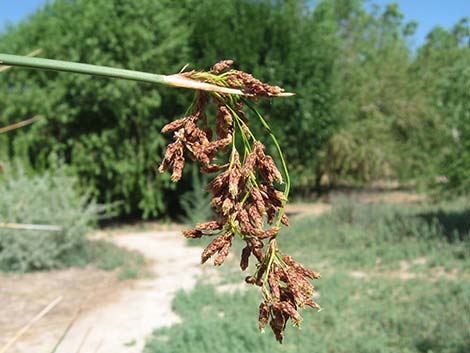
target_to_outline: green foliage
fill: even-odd
[[[306,220],[293,225],[286,236],[280,238],[280,244],[287,253],[298,254],[300,260],[314,263],[306,251],[301,251],[303,243],[307,241],[316,245],[320,257],[316,261],[328,261],[335,268],[345,266],[364,268],[386,269],[399,267],[399,262],[403,260],[413,260],[420,257],[426,257],[430,266],[449,266],[453,268],[469,267],[468,256],[468,248],[470,244],[470,210],[465,200],[457,201],[452,203],[426,207],[414,205],[407,206],[399,205],[362,205],[347,199],[339,199],[334,211],[323,216],[318,219]]]
[[[262,79],[296,92],[298,99],[280,101],[266,106],[268,117],[281,119],[275,128],[286,150],[297,186],[308,183],[319,147],[331,134],[335,126],[330,110],[334,96],[330,91],[333,62],[337,55],[336,24],[331,17],[332,7],[322,3],[314,12],[302,1],[295,2],[184,0],[176,8],[169,1],[129,0],[119,2],[80,0],[73,1],[57,0],[19,25],[8,30],[0,39],[0,51],[22,54],[40,46],[47,57],[163,73],[176,72],[188,61],[198,68],[206,68],[223,58],[234,58],[240,68],[251,72]],[[53,73],[15,69],[4,73],[0,88],[5,93],[0,106],[5,123],[26,116],[42,113],[47,119],[27,130],[9,135],[8,154],[30,160],[36,169],[46,165],[48,154],[61,154],[74,168],[83,184],[91,187],[93,195],[103,204],[123,200],[121,213],[140,213],[145,217],[158,215],[167,210],[180,192],[173,192],[167,176],[156,175],[155,168],[163,154],[164,138],[159,131],[163,124],[183,112],[189,98],[183,91],[164,89],[140,84]],[[188,191],[190,178],[180,188]],[[296,144],[300,140],[305,141],[303,146]]]
[[[469,268],[468,249],[470,239],[469,208],[463,201],[431,206],[362,206],[348,200],[338,200],[338,209],[317,219],[299,219],[288,232],[279,237],[280,247],[310,267],[321,270],[322,278],[314,284],[320,295],[318,301],[324,309],[318,313],[303,309],[302,331],[288,326],[284,343],[280,345],[275,342],[269,329],[262,336],[257,330],[257,308],[261,298],[256,288],[245,286],[243,291],[220,292],[212,285],[200,284],[190,292],[179,292],[173,303],[173,308],[182,319],[182,323],[156,330],[147,342],[145,353],[168,352],[294,352],[366,352],[431,352],[464,353],[470,343],[467,328],[470,323],[467,315],[461,314],[470,311],[469,298],[470,292],[466,272]],[[225,276],[232,266],[223,266],[222,282],[241,283],[243,275]]]
[[[284,150],[291,172],[295,189],[307,186],[314,180],[314,169],[318,158],[317,153],[321,145],[329,138],[337,126],[331,111],[336,99],[332,87],[332,83],[335,58],[339,55],[339,41],[336,35],[337,29],[331,1],[320,2],[313,10],[306,1],[254,1],[208,0],[202,1],[186,0],[191,12],[188,18],[193,34],[190,39],[191,55],[199,67],[206,67],[222,58],[233,58],[240,69],[253,73],[257,77],[269,83],[281,86],[287,90],[296,93],[296,99],[279,99],[262,106],[263,114],[269,121]],[[267,139],[266,144],[273,148]]]
[[[451,30],[436,28],[429,35],[427,42],[414,56],[407,42],[416,28],[416,22],[405,23],[397,4],[366,10],[363,0],[322,0],[313,5],[307,0],[284,1],[264,0],[181,0],[176,7],[170,0],[96,0],[55,0],[23,22],[0,35],[0,51],[20,55],[41,47],[45,57],[162,73],[175,73],[187,62],[195,69],[207,68],[221,59],[233,58],[238,68],[252,73],[261,79],[296,93],[296,97],[261,103],[263,111],[283,147],[292,176],[294,194],[310,190],[324,183],[332,185],[340,181],[366,182],[382,178],[428,180],[444,175],[449,181],[440,188],[468,194],[468,100],[468,22],[461,21]],[[158,175],[154,169],[160,162],[167,139],[160,134],[162,125],[183,113],[191,98],[189,92],[129,82],[21,69],[13,69],[2,73],[0,111],[1,124],[6,124],[40,114],[46,118],[32,126],[1,136],[2,155],[19,158],[37,170],[47,168],[50,154],[62,156],[101,204],[121,203],[120,213],[152,218],[178,209],[177,197],[191,188],[192,179],[189,172],[177,187],[171,184],[168,175]]]
[[[342,39],[342,54],[336,61],[334,90],[338,97],[338,102],[333,108],[341,123],[338,130],[323,147],[321,153],[322,161],[318,169],[319,177],[323,175],[323,182],[333,184],[342,179],[348,179],[358,182],[365,182],[382,178],[411,178],[421,176],[433,169],[435,153],[439,153],[442,143],[438,137],[441,127],[440,118],[433,106],[427,100],[419,79],[409,73],[413,62],[406,40],[416,24],[403,22],[403,15],[395,4],[389,5],[382,11],[377,7],[373,12],[368,12],[356,2],[345,1],[338,4],[347,3],[350,7],[339,12],[340,20],[340,35]]]
[[[98,208],[95,204],[89,202],[89,195],[80,195],[75,188],[77,183],[76,178],[70,177],[63,168],[49,171],[40,175],[28,176],[20,165],[6,165],[4,173],[0,175],[0,222],[55,225],[61,227],[61,231],[55,232],[47,231],[19,230],[0,228],[0,270],[24,272],[34,270],[41,270],[86,264],[89,260],[89,254],[88,243],[85,236],[90,230],[96,219]]]
[[[47,165],[48,156],[53,153],[63,156],[80,178],[81,184],[91,188],[92,195],[104,204],[123,200],[121,213],[141,212],[146,217],[164,212],[167,203],[165,191],[171,189],[168,176],[155,176],[155,166],[159,163],[166,141],[159,131],[168,119],[182,112],[181,106],[188,101],[185,94],[138,83],[20,69],[15,69],[2,73],[0,89],[3,93],[0,110],[4,123],[39,114],[46,118],[28,129],[9,134],[9,155],[28,159],[37,170]],[[145,0],[112,2],[105,0],[94,1],[88,0],[71,1],[59,0],[47,5],[24,22],[6,32],[0,39],[0,51],[12,53],[23,53],[42,47],[44,57],[112,66],[151,72],[177,72],[187,60],[186,39],[188,32],[180,18],[180,12],[168,1]]]
[[[223,353],[242,352],[252,353],[295,352],[310,352],[314,346],[315,352],[389,352],[393,351],[408,352],[431,352],[464,353],[469,343],[467,334],[468,318],[462,314],[470,309],[466,298],[470,291],[469,285],[464,282],[443,281],[436,283],[420,280],[404,281],[382,278],[366,282],[359,279],[353,279],[344,273],[330,275],[327,280],[319,286],[322,296],[320,301],[325,309],[321,313],[305,312],[302,330],[288,326],[284,343],[280,346],[269,331],[262,335],[258,332],[256,316],[260,298],[254,291],[227,293],[219,293],[211,286],[198,286],[189,293],[179,292],[172,307],[183,320],[181,324],[155,331],[147,343],[145,353],[170,352],[192,353],[197,352],[219,352]]]
[[[428,35],[426,44],[419,50],[416,62],[416,73],[422,81],[422,90],[426,92],[432,103],[439,112],[444,123],[444,125],[439,134],[445,138],[445,146],[435,160],[439,162],[436,172],[433,176],[438,175],[445,178],[444,183],[436,183],[435,177],[429,181],[442,195],[470,195],[470,157],[468,152],[470,148],[470,25],[470,18],[464,18],[450,30],[437,27]]]
[[[145,262],[144,257],[139,252],[129,251],[125,250],[109,242],[100,240],[101,241],[93,241],[89,243],[89,255],[90,260],[97,268],[108,271],[114,270],[118,270],[118,278],[122,280],[134,278],[138,277],[141,269]]]

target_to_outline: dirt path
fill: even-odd
[[[133,250],[140,251],[151,263],[150,270],[154,274],[149,278],[144,278],[133,282],[131,287],[119,290],[115,297],[81,314],[58,349],[56,353],[75,353],[82,344],[80,353],[134,353],[141,352],[145,343],[145,339],[154,329],[178,322],[179,318],[171,311],[171,301],[178,289],[190,289],[195,283],[198,275],[204,271],[199,262],[201,248],[189,247],[179,231],[170,232],[152,232],[120,235],[113,238],[117,245]],[[50,353],[65,328],[65,323],[60,327],[52,327],[48,330],[42,329],[41,335],[35,335],[17,343],[16,352]]]

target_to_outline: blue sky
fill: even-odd
[[[0,29],[3,29],[7,22],[12,24],[24,18],[29,14],[33,12],[47,2],[46,0],[0,0]]]
[[[398,4],[405,17],[405,21],[410,21],[414,20],[418,22],[418,27],[412,44],[419,46],[423,43],[427,35],[431,29],[438,25],[446,28],[450,28],[459,21],[462,17],[470,17],[470,0],[398,0]],[[371,1],[382,6],[394,1],[388,0],[376,0]]]
[[[413,45],[418,45],[422,44],[428,32],[434,27],[438,25],[448,28],[453,26],[459,19],[466,16],[470,16],[470,0],[398,0],[399,5],[407,21],[414,20],[418,21],[419,25],[416,33],[413,39]],[[33,12],[48,0],[0,0],[0,30],[4,28],[7,23],[15,23]],[[383,5],[392,2],[391,0],[373,0],[373,2]]]

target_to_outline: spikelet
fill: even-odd
[[[173,133],[174,142],[168,145],[159,169],[160,173],[172,168],[172,181],[181,180],[187,157],[202,164],[200,171],[204,173],[216,173],[206,188],[212,195],[211,203],[217,216],[214,220],[196,224],[195,229],[183,231],[184,236],[188,238],[214,237],[201,254],[201,264],[214,257],[214,266],[220,266],[226,261],[236,237],[241,237],[245,244],[240,256],[240,267],[243,271],[248,269],[251,257],[256,265],[256,271],[245,278],[246,282],[260,287],[263,299],[259,307],[259,329],[263,332],[268,323],[279,342],[283,341],[286,324],[290,320],[294,326],[300,326],[303,319],[296,308],[308,306],[319,311],[320,307],[312,298],[315,289],[309,280],[321,278],[319,273],[306,268],[291,257],[280,252],[276,240],[280,232],[280,225],[289,226],[289,221],[284,212],[287,196],[280,187],[284,181],[274,159],[266,152],[266,148],[252,133],[249,127],[250,121],[243,111],[245,102],[236,96],[198,94],[190,114],[167,124],[162,129],[162,133]],[[234,63],[230,60],[224,60],[214,65],[209,73],[191,71],[179,74],[182,76],[241,90],[253,100],[279,95],[283,89],[262,82],[245,72],[234,70],[225,71]],[[215,104],[216,118],[208,119],[204,110],[209,104]],[[243,153],[239,154],[237,148],[244,147]],[[208,121],[214,121],[214,127],[209,126]]]

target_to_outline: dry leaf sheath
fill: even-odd
[[[281,149],[265,120],[253,107],[250,101],[239,96],[225,95],[215,92],[198,92],[190,109],[190,115],[176,120],[166,125],[161,132],[173,133],[174,142],[168,145],[162,162],[159,168],[160,173],[172,168],[172,180],[176,182],[181,178],[187,157],[202,164],[201,172],[216,174],[206,188],[213,194],[212,203],[218,218],[209,222],[197,224],[195,228],[184,232],[187,238],[213,237],[212,241],[202,253],[201,262],[205,263],[213,256],[215,266],[221,265],[228,255],[234,239],[238,237],[247,244],[242,251],[240,265],[242,270],[247,269],[251,258],[256,262],[256,271],[246,278],[246,282],[260,287],[263,297],[259,310],[259,327],[262,332],[268,322],[278,341],[282,342],[287,322],[290,318],[294,326],[300,326],[302,319],[298,311],[299,307],[309,306],[318,310],[320,306],[312,300],[314,288],[308,279],[319,279],[319,273],[307,269],[290,257],[281,253],[277,246],[276,238],[280,231],[281,224],[288,227],[288,220],[284,212],[290,185],[289,176]],[[242,90],[249,99],[254,100],[282,95],[283,89],[263,83],[247,73],[229,69],[233,61],[227,60],[215,64],[210,72],[193,71],[181,74],[194,80]],[[267,154],[265,147],[250,130],[250,123],[243,109],[249,107],[267,130],[278,150],[284,175],[279,170],[273,158]],[[217,109],[214,127],[208,125],[205,110],[209,104],[214,104]],[[237,144],[244,146],[242,151],[237,150]]]

